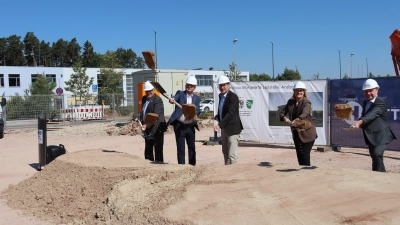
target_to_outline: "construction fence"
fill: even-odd
[[[125,100],[127,99],[125,94],[104,94],[102,95],[88,95],[84,96],[62,95],[40,95],[22,96],[18,95],[12,96],[5,96],[7,103],[4,117],[7,121],[12,120],[22,120],[37,119],[39,114],[45,114],[47,119],[51,121],[80,120],[87,120],[110,119],[114,120],[121,117],[132,117],[134,110],[133,103],[129,103]]]

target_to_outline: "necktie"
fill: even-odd
[[[222,121],[222,117],[223,107],[225,99],[225,96],[223,95],[222,94],[221,99],[219,106],[219,109],[220,121]]]
[[[144,105],[142,109],[142,114],[141,112],[142,116],[142,120],[144,120],[144,116],[146,115],[144,115],[146,111],[148,105],[150,101],[150,99],[148,99]]]

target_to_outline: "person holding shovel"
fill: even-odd
[[[297,157],[299,165],[307,166],[311,166],[310,159],[310,153],[315,141],[317,137],[316,128],[311,118],[311,101],[307,98],[306,87],[304,83],[299,81],[293,86],[293,94],[282,111],[280,113],[280,120],[285,122],[291,125],[291,129],[292,135],[296,150]]]
[[[195,135],[195,123],[194,118],[190,118],[184,115],[181,107],[175,107],[175,110],[172,114],[168,122],[168,125],[173,125],[176,140],[177,150],[177,154],[178,164],[185,164],[185,139],[188,147],[188,160],[190,164],[194,166],[196,163]],[[172,104],[179,103],[180,105],[187,104],[194,104],[196,108],[195,110],[197,117],[200,113],[200,97],[193,93],[197,85],[197,79],[193,76],[189,76],[186,81],[185,91],[177,91],[174,97],[168,101]]]
[[[142,125],[143,135],[145,142],[145,149],[144,154],[146,159],[157,162],[164,162],[163,157],[164,131],[165,132],[167,126],[164,117],[164,105],[162,99],[154,93],[154,88],[150,81],[146,81],[144,85],[145,96],[142,97],[142,102],[143,106],[139,118]],[[153,117],[153,120],[148,118]],[[150,123],[149,121],[155,121]],[[154,148],[154,154],[152,153]]]
[[[383,161],[383,156],[387,146],[393,139],[397,139],[395,135],[392,130],[387,117],[387,108],[384,100],[378,96],[379,86],[377,82],[373,79],[367,79],[364,83],[362,87],[364,94],[365,99],[363,102],[363,108],[361,116],[352,126],[354,128],[362,128],[365,142],[368,146],[370,155],[372,159],[372,170],[380,172],[386,172],[386,170]]]

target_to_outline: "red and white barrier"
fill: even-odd
[[[100,105],[101,106],[82,106],[71,108],[66,109],[62,109],[60,110],[61,116],[61,118],[64,118],[66,120],[93,120],[102,119],[104,114],[104,107]]]

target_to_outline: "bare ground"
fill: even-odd
[[[197,145],[197,166],[177,165],[175,138],[170,130],[165,137],[164,153],[165,163],[161,164],[153,163],[143,159],[144,142],[136,126],[131,124],[97,123],[73,127],[66,125],[60,129],[49,129],[48,134],[47,145],[64,144],[68,152],[49,164],[41,171],[37,173],[38,149],[37,131],[26,129],[7,131],[5,138],[0,140],[0,154],[3,161],[0,171],[0,190],[2,191],[0,205],[0,224],[400,224],[400,189],[400,152],[386,151],[385,164],[389,173],[378,173],[370,171],[371,160],[366,149],[344,149],[340,152],[312,152],[312,167],[298,167],[293,145],[271,145],[255,143],[241,143],[239,150],[239,164],[224,167],[221,146],[204,146],[202,140],[206,140],[214,134],[207,120],[202,125],[202,130],[196,133]]]

